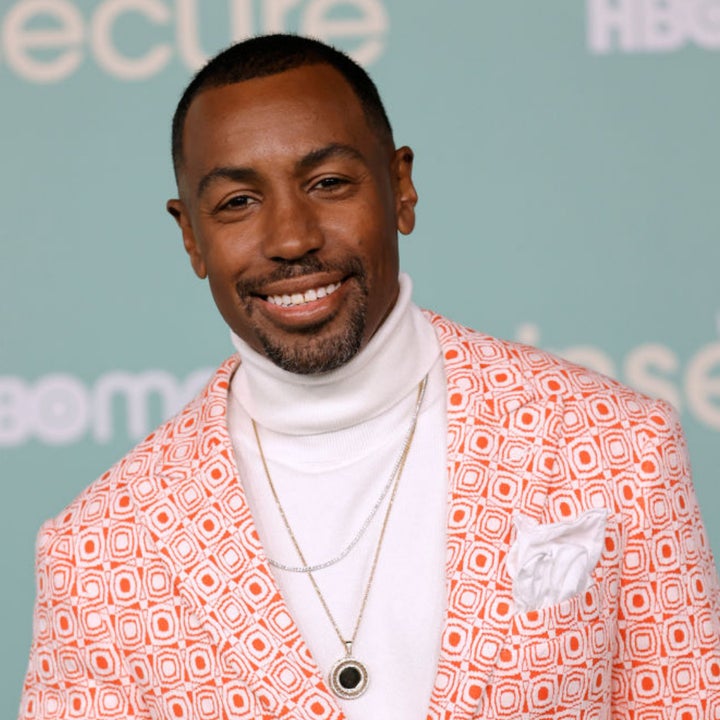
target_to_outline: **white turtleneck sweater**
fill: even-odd
[[[341,369],[311,376],[285,372],[233,335],[242,362],[232,381],[228,422],[240,475],[267,557],[291,567],[301,564],[274,501],[263,469],[251,422],[255,418],[273,481],[290,525],[310,566],[337,556],[355,536],[382,493],[403,446],[415,407],[418,383],[428,374],[428,381],[413,440],[390,515],[367,605],[353,648],[353,655],[368,668],[369,689],[359,698],[337,701],[349,720],[416,720],[426,713],[437,667],[445,601],[446,447],[446,387],[440,347],[432,327],[412,301],[409,277],[400,275],[400,295],[391,313],[364,349]],[[345,640],[352,636],[389,499],[389,492],[364,535],[346,558],[313,574]],[[324,676],[346,654],[306,574],[273,568],[273,573],[294,618]]]

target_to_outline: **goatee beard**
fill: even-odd
[[[279,265],[271,275],[258,280],[245,280],[238,284],[236,289],[242,299],[256,294],[256,289],[267,283],[322,272],[340,272],[347,281],[356,287],[348,288],[347,308],[343,326],[335,332],[324,332],[324,328],[334,320],[336,315],[295,332],[295,341],[284,341],[257,327],[255,331],[266,356],[281,369],[297,374],[318,374],[337,369],[353,358],[361,348],[367,322],[368,298],[369,293],[367,285],[365,268],[357,258],[350,258],[346,262],[329,265],[321,262],[311,254],[296,261]],[[252,316],[252,303],[246,303],[248,314]]]
[[[284,370],[298,374],[316,374],[332,371],[342,366],[352,359],[360,349],[365,331],[367,310],[366,303],[362,302],[353,307],[341,333],[335,333],[325,337],[313,337],[313,328],[306,329],[302,334],[305,340],[292,344],[277,343],[270,337],[258,330],[258,337],[267,357],[275,364]]]

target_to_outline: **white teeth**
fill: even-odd
[[[285,307],[301,305],[310,302],[323,298],[333,293],[341,286],[340,282],[309,290],[304,293],[295,293],[291,295],[269,295],[266,300],[272,304]]]

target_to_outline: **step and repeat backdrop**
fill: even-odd
[[[498,0],[494,2],[407,0],[1,0],[0,5],[0,248],[0,392],[1,592],[0,717],[15,716],[31,635],[34,539],[41,523],[61,510],[79,491],[198,390],[211,371],[233,349],[204,284],[194,278],[164,200],[175,195],[169,152],[169,120],[183,87],[208,56],[235,40],[254,34],[284,30],[312,35],[339,45],[368,67],[386,100],[398,142],[414,147],[420,204],[417,230],[401,244],[404,269],[414,278],[415,301],[483,331],[545,347],[671,402],[681,411],[712,546],[719,559],[720,369],[720,93],[720,2],[716,0]]]

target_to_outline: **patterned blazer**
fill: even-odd
[[[448,435],[447,608],[436,680],[427,718],[617,718],[697,720],[720,717],[720,589],[689,476],[685,445],[676,418],[667,405],[644,397],[610,380],[536,350],[480,335],[430,314],[443,349],[447,378]],[[34,638],[21,707],[21,718],[156,718],[204,720],[266,718],[339,719],[343,717],[279,593],[267,563],[237,473],[226,425],[228,386],[238,358],[222,365],[203,393],[94,483],[39,534]],[[597,506],[609,510],[602,553],[587,590],[543,609],[516,613],[506,561],[515,532],[512,516],[519,511],[543,524],[571,518]]]

